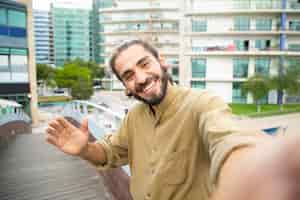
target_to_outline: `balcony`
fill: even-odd
[[[275,25],[277,26],[269,26],[271,27],[265,26],[250,26],[252,27],[246,26],[241,26],[235,27],[231,26],[226,29],[218,31],[209,31],[209,30],[205,32],[192,32],[194,31],[188,32],[187,31],[186,36],[199,36],[214,35],[218,36],[219,35],[261,35],[277,35],[281,34],[279,25]]]
[[[222,15],[227,14],[231,15],[240,14],[250,14],[257,13],[266,14],[287,12],[288,13],[299,13],[300,7],[300,3],[296,2],[289,2],[286,9],[284,9],[283,10],[281,1],[266,2],[262,1],[251,2],[245,3],[229,3],[217,1],[217,2],[214,1],[203,4],[194,5],[190,8],[188,10],[185,14],[186,16],[205,15]]]
[[[289,48],[288,50],[284,51],[280,51],[278,45],[270,47],[260,48],[253,48],[245,47],[245,50],[240,50],[233,44],[229,44],[231,45],[215,45],[199,47],[189,47],[187,51],[186,56],[278,56],[282,55],[291,56],[300,56],[300,48],[295,50],[295,48]]]

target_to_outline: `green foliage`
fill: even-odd
[[[68,62],[64,65],[75,65],[80,67],[84,67],[88,68],[91,72],[92,79],[102,79],[100,78],[104,77],[104,68],[100,66],[98,66],[95,62],[91,61],[85,61],[81,59],[77,58],[77,59]]]
[[[300,90],[299,76],[298,71],[293,70],[289,69],[291,70],[286,70],[282,75],[278,75],[271,77],[270,82],[270,87],[271,89],[275,89],[281,91],[286,91],[289,95],[297,94]]]
[[[252,96],[257,106],[258,105],[259,105],[259,100],[265,97],[268,93],[270,88],[269,85],[269,81],[268,77],[259,74],[255,74],[254,76],[247,78],[249,79],[245,82],[244,83],[242,89],[243,94],[245,94],[249,92]],[[259,106],[257,107],[258,112],[260,111],[260,107]]]
[[[51,86],[55,86],[54,78],[55,74],[55,69],[50,66],[46,64],[38,64],[36,65],[37,69],[37,80],[45,82],[47,85]]]
[[[91,72],[89,68],[80,66],[77,62],[67,62],[63,67],[63,68],[58,69],[56,72],[55,80],[58,86],[58,87],[65,88],[71,88],[71,94],[73,98],[78,99],[88,99],[93,94],[92,79]]]

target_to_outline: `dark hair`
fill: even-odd
[[[159,60],[159,54],[158,52],[152,45],[145,41],[141,40],[132,40],[127,42],[126,42],[120,45],[114,52],[111,58],[109,63],[110,67],[115,75],[116,75],[118,79],[122,82],[122,80],[120,76],[117,72],[115,66],[115,64],[116,60],[121,53],[125,50],[134,45],[138,45],[142,46],[145,50],[149,52],[158,60]]]

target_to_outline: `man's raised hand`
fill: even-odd
[[[76,127],[69,122],[64,118],[60,117],[50,122],[47,129],[46,130],[46,139],[49,143],[54,145],[55,146],[60,150],[70,155],[78,156],[84,152],[86,147],[87,147],[89,135],[88,130],[88,123],[87,119],[83,120],[80,129]]]

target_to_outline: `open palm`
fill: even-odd
[[[46,130],[46,139],[47,141],[55,146],[62,151],[68,154],[73,155],[80,155],[80,154],[84,149],[87,145],[89,136],[88,129],[87,120],[84,120],[81,125],[80,129],[76,127],[69,122],[65,119],[61,117],[50,122],[48,127]]]

